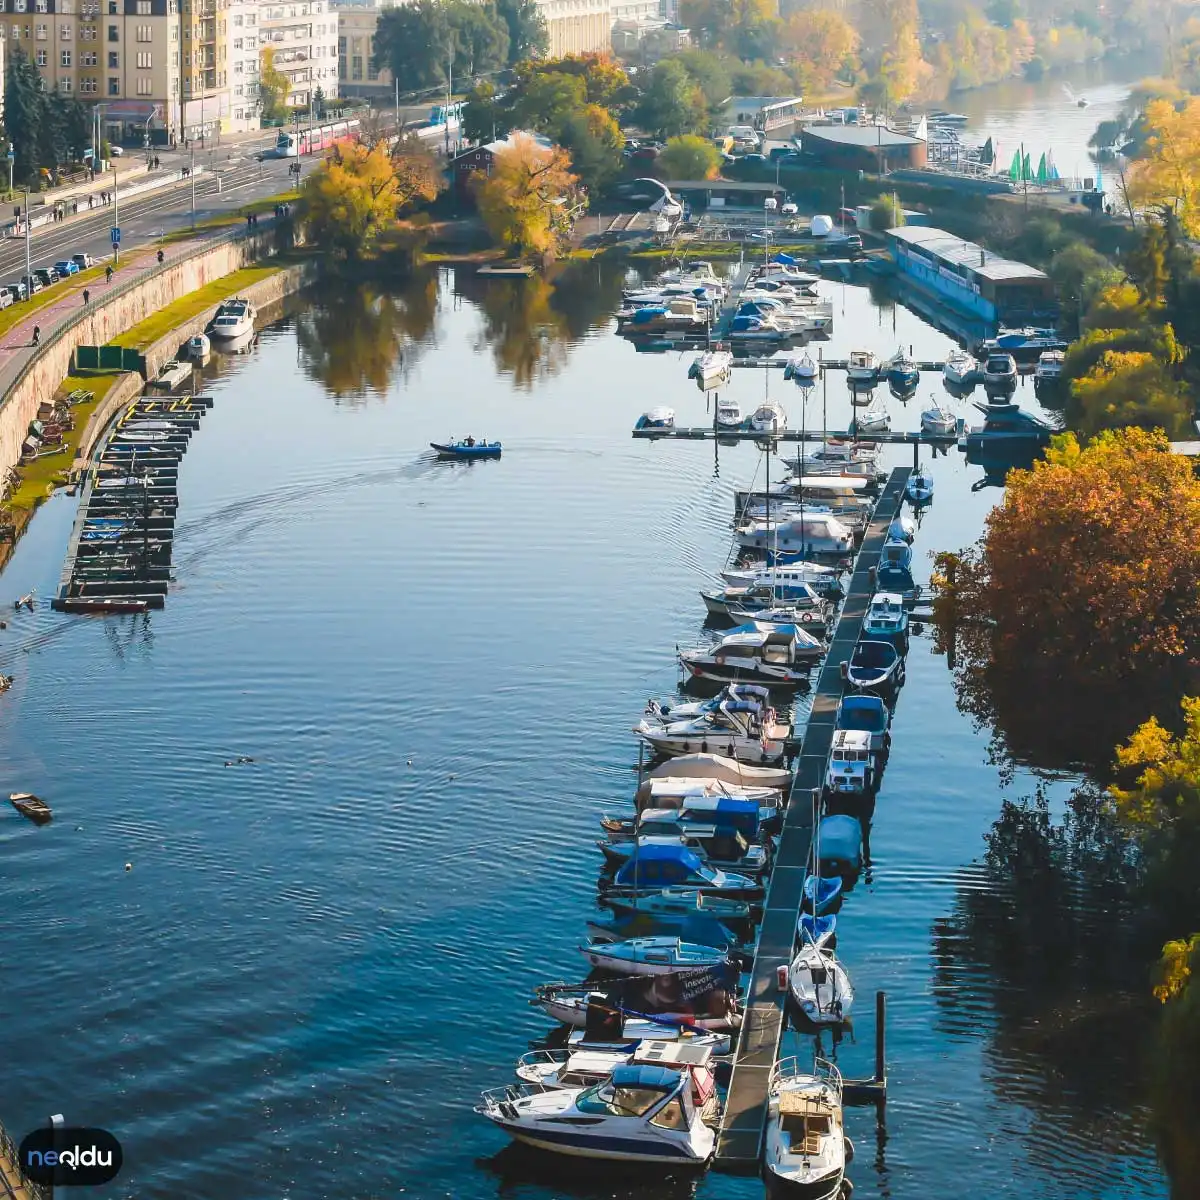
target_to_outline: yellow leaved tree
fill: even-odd
[[[1143,119],[1146,132],[1144,155],[1131,166],[1129,189],[1131,202],[1142,209],[1163,207],[1175,211],[1183,228],[1194,237],[1200,233],[1200,98],[1192,98],[1178,108],[1165,99],[1156,99],[1147,104]]]

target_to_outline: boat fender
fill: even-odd
[[[840,664],[840,674],[843,681],[847,680],[849,676],[849,664],[848,660],[843,660]]]
[[[132,872],[132,863],[127,861],[124,868],[126,872]]]
[[[706,739],[703,739],[701,745],[701,749],[702,753],[708,753],[708,744]]]
[[[852,1163],[855,1155],[854,1143],[847,1135],[844,1139],[845,1149],[845,1160],[847,1164]]]
[[[789,967],[787,964],[782,964],[776,967],[776,982],[778,991],[785,991],[788,989]]]

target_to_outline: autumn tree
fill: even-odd
[[[587,102],[586,82],[580,76],[558,72],[535,72],[528,78],[519,82],[511,108],[513,127],[547,133],[552,136],[569,116],[582,110]]]
[[[631,97],[631,86],[629,77],[624,70],[610,55],[596,53],[570,55],[529,64],[533,75],[563,74],[580,78],[583,82],[587,102],[609,108]],[[518,89],[529,74],[527,69],[518,71]]]
[[[1200,184],[1200,98],[1192,98],[1178,109],[1165,100],[1154,100],[1149,103],[1144,114],[1146,134],[1144,154],[1134,163],[1130,173],[1129,192],[1132,203],[1142,207],[1164,207],[1174,212],[1186,232],[1193,236],[1200,234],[1200,212],[1197,189]]]
[[[512,147],[497,153],[490,176],[477,175],[474,181],[478,208],[486,226],[496,241],[516,255],[534,256],[544,261],[554,257],[566,244],[570,236],[573,209],[578,178],[571,173],[568,153],[558,145],[545,150],[530,138],[518,136]]]
[[[1171,1181],[1172,1195],[1182,1198],[1200,1195],[1200,1141],[1195,1134],[1200,1125],[1200,1016],[1200,933],[1170,941],[1165,945],[1154,992],[1163,1005],[1151,1085],[1153,1122],[1162,1162]]]
[[[270,120],[277,120],[283,117],[286,111],[286,102],[290,86],[288,79],[275,65],[275,50],[269,46],[262,49],[258,85],[261,113],[264,118]]]
[[[1136,429],[1105,433],[1083,448],[1072,434],[1063,435],[1032,470],[1010,471],[1003,502],[988,515],[980,542],[959,554],[940,556],[934,580],[939,635],[954,642],[959,703],[980,720],[992,723],[1005,753],[1019,760],[1036,756],[1043,765],[1096,762],[1107,765],[1107,746],[1116,745],[1146,715],[1172,706],[1200,667],[1200,545],[1193,532],[1200,527],[1200,486],[1187,459],[1171,453],[1163,436]]]
[[[313,241],[345,258],[361,258],[381,230],[394,221],[400,208],[436,196],[440,180],[425,150],[399,153],[394,160],[383,143],[371,148],[357,144],[339,146],[304,182],[299,211]]]
[[[1092,368],[1084,375],[1071,381],[1070,387],[1078,431],[1085,435],[1126,426],[1139,426],[1146,429],[1163,429],[1174,438],[1190,433],[1194,407],[1182,383],[1173,376],[1167,362],[1150,352],[1106,349]]]
[[[569,151],[573,171],[589,192],[601,190],[613,182],[622,172],[625,139],[616,121],[608,110],[598,104],[588,104],[579,112],[570,114],[561,124],[556,132],[556,140]]]
[[[695,135],[685,135],[669,139],[656,162],[656,166],[667,180],[699,180],[716,178],[721,159],[719,151],[709,140]]]
[[[856,65],[861,39],[858,33],[840,13],[832,9],[813,8],[800,10],[792,15],[784,26],[781,43],[784,49],[790,52],[805,74],[811,87],[827,88],[845,67],[849,66],[852,71]]]

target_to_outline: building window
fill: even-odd
[[[38,50],[36,53],[36,65],[43,68],[48,65],[47,56],[47,51],[43,50]]]
[[[139,51],[137,54],[137,60],[136,64],[138,69],[143,70],[152,70],[152,54],[148,51]]]
[[[42,13],[46,13],[48,10],[48,0],[35,0],[35,11]]]
[[[137,0],[136,9],[136,15],[142,16],[151,15],[151,0]]]
[[[80,65],[86,67],[94,67],[98,65],[98,56],[95,51],[81,53]]]
[[[60,65],[63,67],[72,67],[72,52],[69,50],[62,50],[60,53]]]
[[[70,77],[66,77],[59,80],[59,88],[61,92],[68,93],[73,90],[73,82]]]
[[[14,0],[14,12],[23,13],[27,11],[27,0]]]
[[[107,40],[111,42],[119,42],[119,27],[114,24],[108,25]]]
[[[363,78],[363,59],[361,55],[353,55],[351,61],[351,79],[355,81],[361,81]]]
[[[116,77],[108,77],[108,94],[111,96],[118,96],[120,93],[120,80]]]
[[[153,27],[150,25],[138,25],[136,28],[136,40],[141,43],[151,43],[153,40]]]
[[[37,40],[47,40],[47,25],[40,23],[36,25],[35,30]]]
[[[112,52],[110,51],[108,55],[108,65],[109,69],[119,69],[120,65],[119,56],[119,52]]]
[[[67,41],[71,40],[72,30],[70,24],[60,24],[60,40]]]
[[[97,40],[97,27],[93,25],[80,25],[79,35],[81,40],[92,41]]]
[[[81,93],[94,94],[97,90],[97,82],[95,78],[91,77],[81,77],[79,89]]]
[[[136,86],[137,96],[148,96],[152,95],[152,79],[149,77],[138,77]]]

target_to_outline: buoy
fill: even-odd
[[[412,760],[411,758],[407,760],[407,766],[411,767],[413,764],[412,765]]]
[[[782,964],[777,967],[776,972],[777,990],[782,991],[786,991],[788,987],[789,969],[787,964]]]
[[[130,872],[132,869],[132,862],[126,862],[125,867],[125,872]]]

